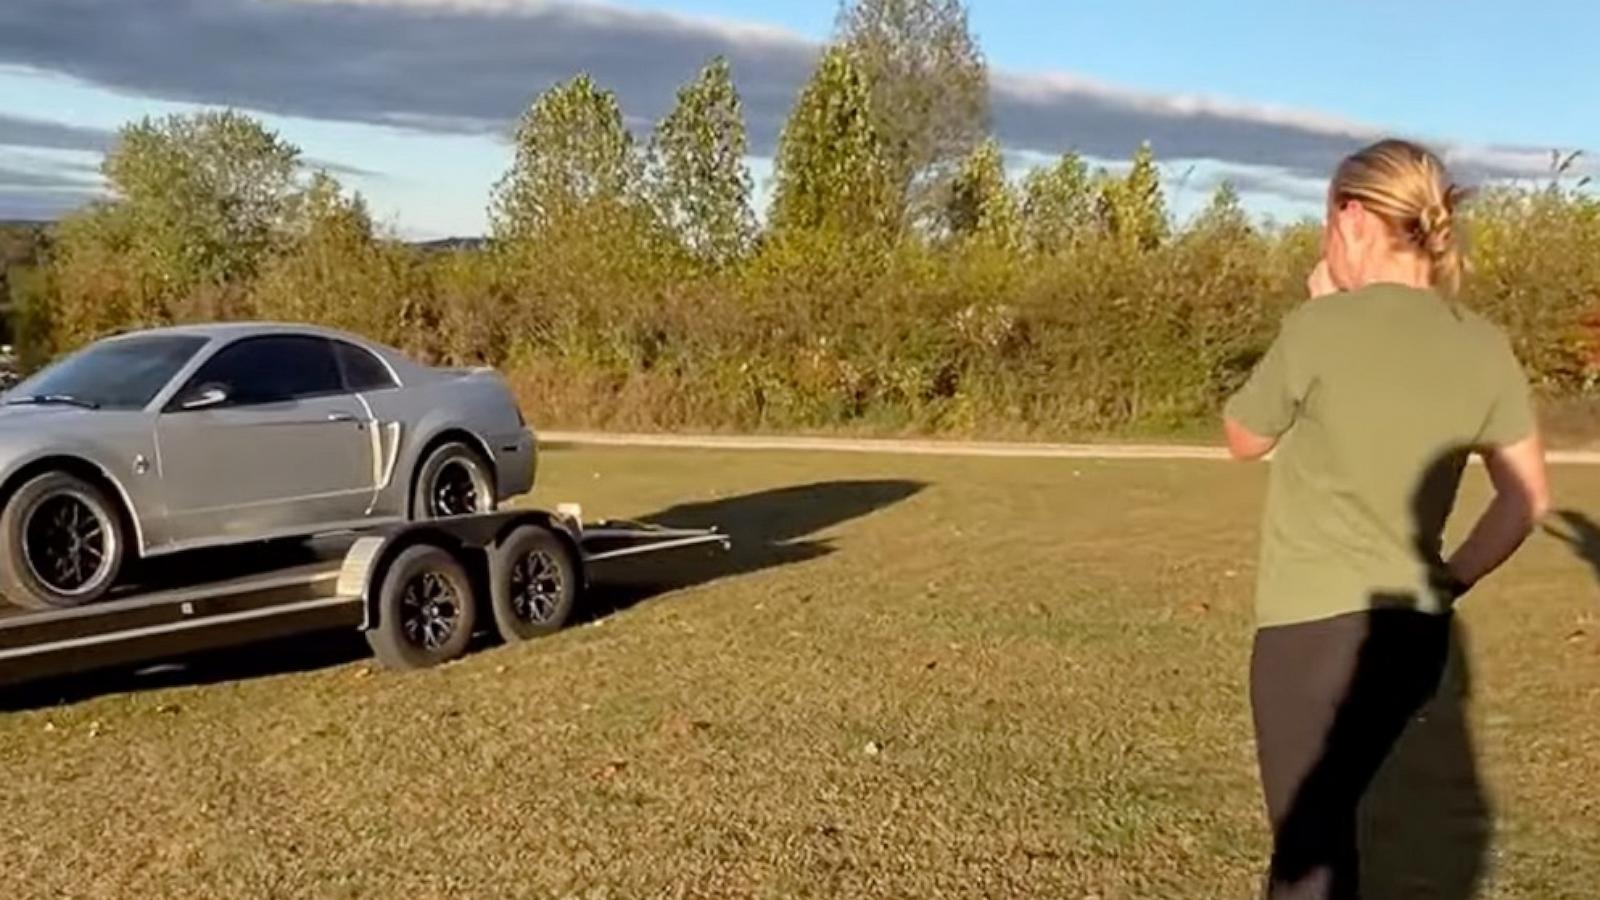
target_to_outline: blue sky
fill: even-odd
[[[93,169],[116,126],[138,116],[228,105],[252,111],[365,196],[386,224],[412,238],[481,233],[490,187],[510,162],[506,132],[537,91],[582,69],[617,91],[638,135],[667,108],[674,88],[713,52],[729,55],[750,116],[757,187],[765,189],[776,131],[835,16],[833,0],[566,2],[535,0],[6,0],[0,7],[0,217],[52,217],[99,191]],[[1382,133],[1397,132],[1434,142],[1467,180],[1541,178],[1550,149],[1600,148],[1600,59],[1588,45],[1600,30],[1600,5],[1558,0],[1531,9],[1502,3],[1444,2],[1307,4],[1244,0],[1151,4],[974,0],[971,21],[994,70],[995,127],[1018,167],[1071,149],[1112,165],[1148,138],[1165,164],[1178,213],[1191,212],[1223,177],[1237,182],[1256,212],[1281,218],[1312,211],[1328,166],[1345,150]]]
[[[1320,4],[1277,0],[1188,0],[1178,3],[976,1],[969,4],[971,26],[995,66],[1009,70],[1073,72],[1090,78],[1159,93],[1199,93],[1331,113],[1374,124],[1481,143],[1527,143],[1600,148],[1600,59],[1594,40],[1600,33],[1600,5],[1580,0],[1553,0],[1530,6],[1496,0],[1414,0],[1405,4],[1364,0]],[[836,5],[828,0],[764,0],[760,4],[723,0],[627,3],[634,7],[770,22],[807,34],[826,35],[833,25]]]

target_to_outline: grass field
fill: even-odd
[[[360,643],[341,636],[254,651],[162,673],[23,695],[0,718],[0,895],[112,897],[935,897],[1204,898],[1249,896],[1265,848],[1244,690],[1255,526],[1264,468],[1193,462],[1038,462],[786,454],[568,450],[550,454],[535,501],[581,500],[589,513],[723,524],[740,543],[728,560],[688,557],[612,580],[581,626],[534,644],[486,649],[444,669],[398,676],[373,669]],[[1460,658],[1439,701],[1402,747],[1373,799],[1375,896],[1549,898],[1593,896],[1600,868],[1600,532],[1581,523],[1577,544],[1542,534],[1464,609]],[[1600,498],[1600,469],[1558,469],[1558,505],[1591,510]],[[1458,528],[1483,502],[1482,473],[1473,471]]]

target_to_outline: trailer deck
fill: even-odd
[[[488,611],[491,595],[505,594],[509,568],[495,563],[497,549],[513,536],[531,531],[560,536],[571,548],[580,574],[590,564],[695,547],[730,547],[728,537],[713,529],[670,529],[635,523],[603,522],[582,526],[577,509],[565,506],[558,514],[530,511],[477,515],[320,539],[300,546],[227,551],[164,560],[113,599],[74,609],[34,611],[0,605],[0,686],[136,663],[151,663],[202,652],[307,633],[348,628],[373,633],[386,625],[379,613],[381,594],[408,588],[389,584],[387,568],[407,549],[421,546],[446,552],[480,589],[471,592],[471,604]],[[466,619],[489,628],[496,617],[480,615]]]

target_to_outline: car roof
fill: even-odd
[[[307,324],[267,321],[233,321],[228,322],[176,325],[126,331],[115,335],[110,339],[164,335],[201,337],[209,339],[231,340],[246,337],[289,334],[321,336],[355,342],[376,349],[383,347],[358,335],[336,329]]]
[[[130,330],[103,338],[102,342],[153,336],[186,336],[227,343],[244,338],[275,335],[306,335],[342,340],[366,349],[381,358],[403,384],[428,377],[431,367],[420,364],[395,347],[340,329],[302,323],[255,320],[186,324]]]

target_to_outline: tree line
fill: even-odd
[[[716,58],[679,91],[675,107],[643,140],[628,131],[616,96],[584,74],[539,94],[516,127],[512,163],[489,197],[490,240],[482,247],[423,252],[379,233],[363,201],[256,120],[232,110],[138,121],[123,128],[103,167],[112,196],[60,221],[35,265],[11,268],[12,325],[30,365],[112,330],[200,319],[263,318],[318,322],[361,332],[435,362],[496,364],[518,384],[538,423],[628,428],[853,429],[1029,436],[1175,431],[1207,420],[1260,356],[1283,311],[1298,300],[1318,245],[1315,225],[1253,223],[1225,184],[1201,213],[1180,224],[1168,210],[1153,150],[1142,146],[1120,173],[1094,168],[1070,153],[1013,181],[989,128],[987,67],[959,0],[859,0],[842,8],[836,34],[795,103],[778,140],[771,207],[756,215],[743,112],[730,65]],[[1595,387],[1594,313],[1600,296],[1600,202],[1555,180],[1547,185],[1489,190],[1467,215],[1476,264],[1464,298],[1506,326],[1547,397],[1582,397]]]

